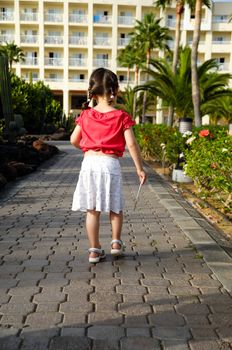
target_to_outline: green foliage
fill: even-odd
[[[163,161],[163,153],[164,151],[163,144],[166,145],[169,139],[176,131],[175,129],[167,126],[163,124],[156,125],[152,124],[145,124],[141,125],[134,125],[134,132],[142,153],[142,156],[147,159],[151,159],[159,161]]]
[[[214,196],[220,199],[227,208],[232,209],[232,203],[231,199],[232,187],[231,175],[232,163],[232,137],[226,133],[225,129],[221,128],[217,130],[217,128],[211,128],[205,127],[203,132],[208,135],[203,136],[199,136],[199,129],[194,131],[195,138],[191,144],[191,148],[186,149],[185,154],[186,163],[185,168],[186,174],[191,177],[198,188],[202,192],[206,195]]]
[[[65,114],[63,114],[61,120],[56,124],[58,128],[64,128],[67,133],[71,133],[74,130],[75,126],[75,119],[71,113],[67,118]]]
[[[14,74],[11,74],[12,95],[13,107],[14,113],[22,115],[24,121],[25,127],[29,132],[40,132],[43,128],[44,125],[57,123],[61,119],[63,112],[61,107],[59,103],[54,99],[51,91],[49,87],[44,85],[44,83],[40,81],[34,84],[28,83]]]
[[[150,91],[153,95],[158,96],[163,100],[164,107],[172,105],[176,114],[177,118],[194,117],[193,111],[192,94],[191,69],[191,48],[187,47],[180,50],[179,62],[177,68],[176,74],[173,73],[171,63],[163,59],[151,59],[150,61],[151,69],[144,69],[150,74],[150,79],[143,85],[138,86],[136,90]],[[220,74],[218,71],[218,65],[216,61],[211,59],[198,66],[198,72],[201,94],[201,101],[202,115],[210,112],[209,107],[209,103],[211,103],[211,112],[213,109],[214,102],[216,107],[216,101],[225,96],[231,96],[232,92],[228,88],[229,80],[231,76],[230,74]]]
[[[7,41],[4,45],[0,45],[0,54],[6,55],[8,57],[9,63],[9,69],[12,70],[12,66],[13,62],[17,62],[24,61],[25,59],[25,54],[24,54],[22,49],[19,47],[13,42],[9,43]]]

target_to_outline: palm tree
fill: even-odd
[[[200,107],[200,98],[201,100],[200,93],[199,78],[197,72],[198,45],[200,38],[200,29],[201,25],[202,13],[203,0],[195,0],[195,22],[193,35],[192,50],[191,60],[192,82],[192,97],[194,109],[195,123],[196,126],[201,126],[202,123]],[[205,2],[205,3],[209,8],[210,6],[210,1]]]
[[[10,43],[6,42],[6,44],[0,46],[0,52],[8,56],[9,64],[9,69],[12,70],[13,61],[14,62],[18,63],[16,62],[24,61],[25,59],[25,54],[24,54],[22,49],[15,44],[14,42]]]
[[[178,60],[178,55],[180,43],[181,23],[182,14],[183,14],[185,6],[187,3],[189,5],[191,9],[193,9],[195,2],[194,0],[176,0],[176,15],[175,36],[175,41],[173,55],[173,61],[172,68],[174,73],[176,72]],[[171,5],[172,1],[173,0],[155,0],[155,5],[164,9],[169,6]],[[171,126],[173,122],[173,107],[171,106],[170,105],[169,110],[167,125]],[[209,1],[207,0],[203,0],[203,2],[207,7],[209,3]]]
[[[161,19],[156,19],[155,14],[151,13],[147,13],[144,17],[142,21],[137,20],[134,28],[134,32],[132,34],[131,32],[132,40],[135,40],[140,43],[140,46],[146,56],[146,63],[148,69],[152,50],[156,48],[163,50],[168,48],[166,41],[170,39],[170,37],[168,34],[169,30],[165,27],[161,27],[159,23],[160,23]],[[143,106],[142,121],[145,122],[146,99],[146,92],[144,95]]]
[[[117,60],[120,66],[128,68],[127,69],[127,86],[129,86],[130,76],[130,71],[134,66],[135,62],[134,61],[134,51],[132,47],[128,45],[127,45],[125,49],[121,50],[117,58]]]
[[[203,109],[204,113],[210,115],[210,119],[212,120],[214,124],[217,124],[217,121],[223,118],[224,119],[229,123],[232,123],[232,91],[231,89],[228,93],[230,92],[231,95],[225,96],[221,96],[213,100],[208,101],[204,106]]]
[[[149,91],[163,100],[164,108],[173,105],[177,118],[182,118],[189,117],[194,118],[193,102],[191,98],[192,91],[191,80],[191,49],[187,47],[181,50],[178,67],[175,75],[172,69],[172,65],[163,59],[155,60],[150,60],[150,63],[153,69],[147,69],[147,71],[150,75],[152,79],[151,79],[143,85],[138,86],[137,90],[142,90]],[[197,73],[199,77],[201,96],[202,112],[205,112],[204,108],[206,104],[219,98],[222,96],[226,96],[231,95],[231,91],[227,88],[231,74],[219,74],[217,70],[218,68],[218,63],[212,59],[208,60],[198,67]]]

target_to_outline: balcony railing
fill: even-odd
[[[0,35],[0,43],[13,42],[14,40],[14,35],[12,34],[3,34],[5,35]]]
[[[121,46],[125,46],[129,44],[130,40],[130,38],[118,38],[118,45]]]
[[[39,81],[39,77],[37,76],[38,77],[34,77],[30,78],[29,76],[22,76],[23,79],[28,82],[32,79],[32,82],[36,82]]]
[[[167,40],[167,44],[169,47],[170,48],[174,48],[174,40]]]
[[[96,37],[98,38],[94,38],[93,43],[94,45],[103,46],[110,46],[111,44],[111,38],[101,37]]]
[[[176,24],[176,19],[167,19],[166,24],[166,26],[170,27],[175,28]]]
[[[45,44],[63,44],[63,36],[51,36],[47,35],[49,36],[45,36],[44,41]]]
[[[214,40],[213,39],[212,44],[217,45],[230,45],[231,43],[231,41],[223,40]]]
[[[109,67],[110,63],[111,62],[107,59],[94,59],[93,62],[94,66],[97,67]]]
[[[45,65],[52,66],[62,66],[63,64],[63,58],[55,58],[45,57]]]
[[[13,21],[14,19],[14,13],[12,12],[0,12],[0,21]]]
[[[112,21],[112,17],[111,16],[99,15],[94,15],[93,18],[93,22],[96,23],[107,24],[111,24]]]
[[[219,65],[219,71],[229,71],[229,64],[227,63],[218,63]]]
[[[224,16],[219,17],[221,16],[213,16],[212,21],[216,23],[228,23],[229,21],[229,16],[227,15],[222,15]]]
[[[134,25],[135,21],[135,18],[131,16],[118,16],[118,24],[129,25]]]
[[[25,57],[25,59],[22,63],[22,64],[29,65],[38,65],[38,58],[36,57]]]
[[[87,15],[83,14],[69,14],[69,22],[72,23],[87,23]]]
[[[69,58],[69,65],[72,66],[80,67],[81,65],[81,67],[86,66],[87,63],[86,59],[78,58]]]
[[[45,13],[44,18],[45,21],[48,22],[63,22],[63,14],[59,13],[54,14],[56,13],[51,14],[49,13]]]
[[[69,44],[80,45],[85,45],[83,46],[87,45],[87,37],[80,37],[74,36],[70,36],[69,39]]]
[[[21,38],[20,36],[21,43],[26,43],[31,44],[38,43],[38,35],[21,35]]]
[[[23,21],[30,21],[35,22],[33,21],[38,21],[38,13],[28,12],[30,13],[21,13],[20,16],[20,20]]]
[[[58,82],[62,82],[63,81],[63,77],[61,76],[51,76],[53,77],[49,76],[47,77],[45,77],[45,81]]]
[[[70,77],[69,80],[71,82],[77,82],[86,83],[87,81],[87,79],[82,79],[79,77]]]

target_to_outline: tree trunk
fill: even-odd
[[[202,0],[196,0],[195,11],[195,24],[193,36],[192,50],[191,57],[191,72],[192,78],[191,76],[192,82],[192,99],[194,108],[195,126],[201,126],[202,122],[200,110],[200,89],[197,69],[198,47],[200,36],[201,17],[202,13]]]
[[[147,93],[148,92],[144,91],[143,99],[142,118],[142,123],[145,123],[145,117],[146,109]],[[146,64],[147,68],[149,68],[150,56],[150,48],[147,52]],[[146,74],[146,79],[147,81],[149,76],[147,72]]]
[[[130,69],[128,66],[127,73],[127,88],[129,86],[130,74]]]
[[[177,1],[176,10],[176,17],[175,36],[175,43],[173,55],[173,62],[172,67],[174,74],[176,74],[178,59],[179,48],[180,42],[180,34],[181,20],[182,14],[184,10],[184,5],[183,7],[182,1]],[[169,107],[167,123],[168,126],[172,126],[173,124],[174,107],[172,105]]]
[[[133,101],[133,119],[137,118],[136,117],[136,104],[137,92],[134,92]],[[135,87],[139,86],[138,85],[138,77],[139,69],[137,65],[135,67]]]

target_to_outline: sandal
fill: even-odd
[[[124,250],[125,246],[122,241],[122,240],[115,239],[111,241],[111,254],[114,256],[118,256],[122,255],[122,254]],[[112,248],[112,246],[115,242],[116,243],[120,245],[120,248],[118,249]]]
[[[89,257],[89,262],[92,263],[97,263],[102,259],[106,257],[106,255],[103,249],[99,248],[89,248],[88,251],[89,253],[93,252],[99,254],[97,257]]]

